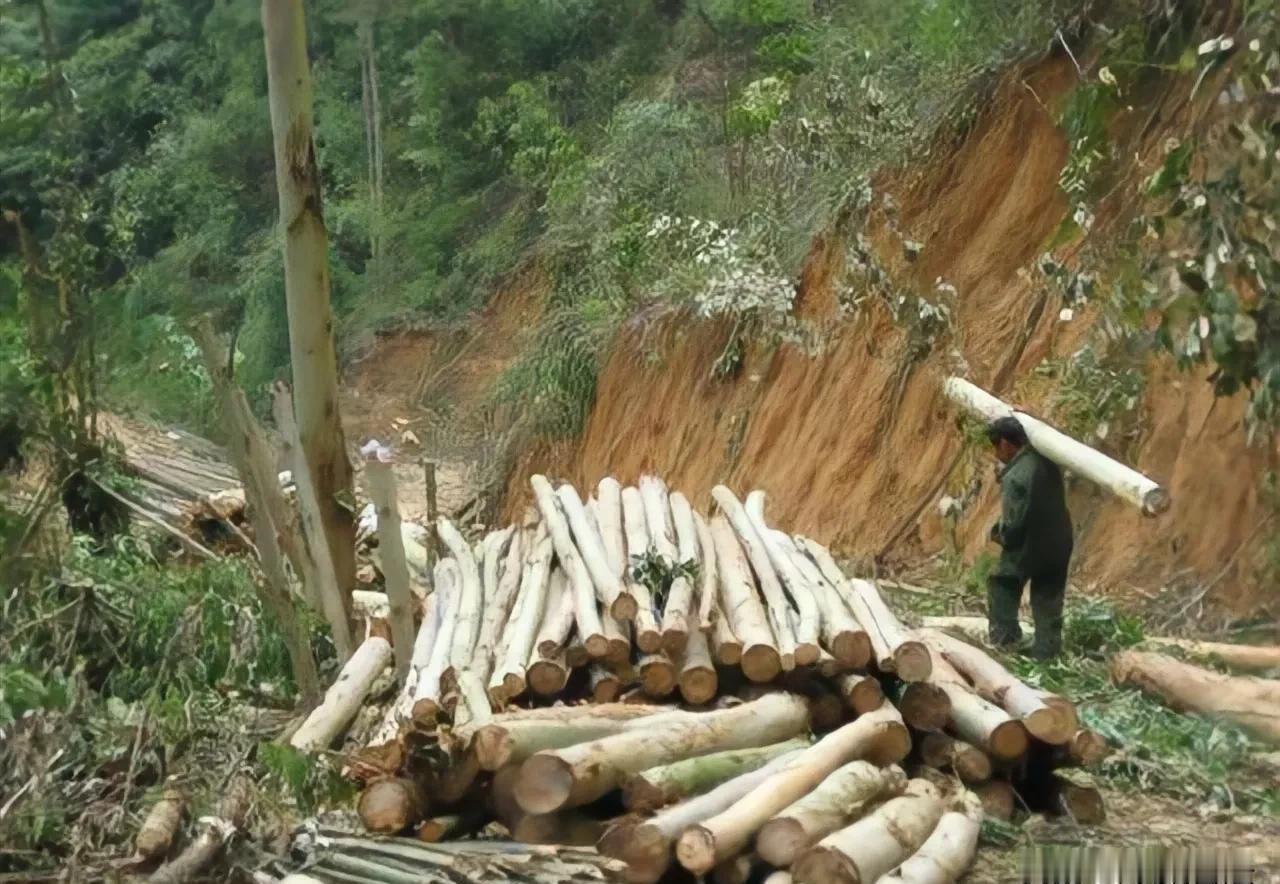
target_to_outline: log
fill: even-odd
[[[417,726],[427,727],[434,721],[440,707],[442,695],[441,683],[443,674],[448,666],[453,645],[452,636],[456,624],[461,591],[461,574],[452,558],[444,558],[436,562],[433,579],[438,605],[440,621],[427,663],[418,673],[413,693],[412,718]]]
[[[761,683],[770,681],[778,675],[782,668],[780,652],[769,627],[765,612],[750,577],[750,570],[737,537],[725,516],[717,515],[710,524],[720,579],[720,600],[725,616],[742,645],[740,663],[743,673],[752,681]]]
[[[357,812],[365,828],[371,833],[393,835],[403,832],[420,821],[426,809],[426,800],[421,790],[414,781],[403,777],[381,779],[370,784],[362,791],[357,804]]]
[[[801,752],[795,751],[778,756],[763,766],[727,781],[708,792],[665,809],[646,821],[633,826],[619,825],[600,842],[599,849],[605,855],[627,862],[627,877],[629,881],[651,884],[663,876],[670,864],[672,841],[688,827],[724,811],[780,770],[794,762]]]
[[[361,448],[365,457],[364,476],[367,492],[377,511],[378,545],[389,608],[388,612],[397,677],[402,685],[409,674],[415,635],[414,611],[417,606],[410,585],[410,577],[403,544],[395,478],[391,465],[392,454],[390,449],[374,441]]]
[[[536,654],[544,659],[553,659],[560,655],[566,646],[574,626],[575,610],[576,601],[564,572],[557,567],[551,574],[546,597],[544,617],[538,629],[535,645]]]
[[[635,621],[638,607],[631,583],[627,578],[627,554],[623,523],[622,489],[618,482],[611,477],[605,476],[597,486],[596,520],[606,558],[612,572],[622,582],[622,590],[611,608],[611,612],[618,620]]]
[[[801,852],[863,814],[873,803],[902,793],[907,783],[906,775],[895,765],[885,768],[879,768],[865,761],[858,760],[840,767],[807,794],[801,797],[764,823],[756,838],[757,851],[766,862],[778,867],[789,867]]]
[[[1168,492],[1152,479],[1065,434],[1034,417],[1018,411],[975,385],[959,377],[949,377],[944,384],[944,391],[948,398],[969,412],[988,422],[1007,416],[1014,416],[1025,430],[1030,445],[1038,452],[1061,467],[1095,483],[1139,508],[1144,515],[1155,516],[1167,511],[1171,501]]]
[[[567,685],[569,669],[563,647],[549,658],[536,651],[532,654],[527,666],[525,677],[528,689],[538,697],[552,697],[560,693]]]
[[[672,522],[668,490],[664,482],[656,476],[644,475],[639,478],[638,487],[641,496],[650,548],[668,565],[675,565],[679,559]]]
[[[1081,727],[1075,704],[1067,698],[1036,688],[1032,688],[1033,693],[1044,703],[1057,711],[1062,720],[1073,734],[1079,731]]]
[[[795,566],[812,588],[820,607],[823,643],[833,656],[845,666],[852,669],[861,669],[870,662],[872,655],[870,639],[835,589],[812,560],[800,550],[793,538],[780,531],[773,533],[777,543],[785,548]]]
[[[488,697],[478,673],[471,669],[464,669],[457,674],[456,685],[457,702],[453,712],[453,727],[479,727],[488,723],[492,718],[492,711]]]
[[[884,691],[878,679],[860,672],[849,672],[839,677],[838,687],[846,705],[859,715],[879,709],[884,700]]]
[[[713,869],[709,877],[712,884],[746,884],[750,878],[755,864],[754,859],[751,855],[744,854],[726,860]]]
[[[452,670],[466,667],[471,660],[479,634],[481,613],[483,604],[483,592],[479,569],[471,548],[450,520],[441,516],[437,521],[436,526],[438,537],[448,550],[459,572],[459,578],[455,620],[450,633],[451,643],[447,667],[441,678],[448,680]]]
[[[176,858],[159,868],[149,879],[153,884],[182,884],[195,879],[218,857],[226,843],[242,830],[249,812],[254,792],[253,782],[246,774],[236,773],[229,781],[219,802],[217,816],[201,818],[201,832]],[[390,649],[388,645],[386,658],[390,659]]]
[[[1073,737],[1068,750],[1069,756],[1073,762],[1085,767],[1097,766],[1111,754],[1111,748],[1103,736],[1088,728],[1081,728]]]
[[[514,526],[490,534],[485,538],[482,578],[484,590],[484,602],[476,645],[470,668],[486,686],[496,665],[495,658],[500,636],[510,617],[518,591],[521,576],[522,534]]]
[[[1166,637],[1146,637],[1144,643],[1176,647],[1190,655],[1209,660],[1217,660],[1233,668],[1262,671],[1280,669],[1280,646],[1251,646],[1228,643]]]
[[[909,640],[900,622],[887,607],[874,585],[866,581],[845,578],[828,550],[814,540],[798,535],[796,541],[811,557],[823,575],[848,607],[867,635],[879,669],[886,672],[895,672],[904,682],[926,681],[931,667],[931,660],[927,648],[917,641]]]
[[[701,564],[698,599],[698,623],[703,632],[707,632],[713,628],[713,620],[717,606],[718,590],[718,569],[713,541],[707,520],[695,510],[692,514],[697,537]]]
[[[150,809],[135,839],[135,854],[144,861],[151,861],[167,855],[170,851],[180,828],[186,810],[187,800],[183,791],[175,787],[164,788],[161,796]]]
[[[800,884],[872,884],[916,852],[933,831],[943,812],[942,798],[933,786],[922,780],[912,780],[905,795],[888,800],[865,817],[827,836],[798,858],[791,869],[794,880]]]
[[[537,505],[547,526],[557,558],[566,575],[573,604],[573,616],[584,645],[593,658],[603,658],[608,650],[608,642],[604,635],[596,600],[596,589],[592,582],[591,575],[574,540],[569,524],[559,505],[559,500],[549,481],[542,475],[533,475],[530,480]]]
[[[290,740],[290,746],[302,752],[315,752],[327,748],[346,728],[358,712],[375,681],[391,661],[391,646],[384,638],[373,636],[364,641],[343,667],[326,693],[322,702],[306,719]]]
[[[924,764],[941,769],[950,769],[966,784],[975,785],[990,779],[992,772],[992,764],[989,756],[980,749],[970,744],[941,733],[929,733],[924,736],[920,743],[920,756]]]
[[[723,666],[740,666],[743,652],[742,643],[734,633],[728,617],[720,608],[718,601],[715,602],[709,639],[716,662]]]
[[[1021,722],[1013,719],[1004,710],[980,697],[963,685],[950,681],[942,681],[937,684],[946,692],[951,705],[951,721],[957,735],[966,741],[983,749],[995,758],[1006,761],[1012,761],[1022,757],[1026,753],[1029,743],[1026,729]]]
[[[926,616],[920,619],[922,628],[938,630],[955,635],[971,643],[990,647],[988,618],[980,616]],[[1024,634],[1030,634],[1034,632],[1033,624],[1020,620],[1019,625]]]
[[[676,656],[683,653],[691,631],[699,631],[696,623],[691,624],[695,617],[693,584],[683,575],[674,579],[668,593],[662,620],[663,646],[667,653]],[[676,492],[669,495],[668,502],[677,540],[677,559],[682,564],[695,564],[699,562],[698,539],[691,506],[682,494]]]
[[[588,675],[593,703],[612,703],[618,699],[622,690],[622,681],[616,673],[600,663],[592,663],[588,670]]]
[[[980,784],[974,785],[971,790],[978,796],[986,816],[1006,822],[1012,820],[1016,806],[1016,796],[1013,788],[1007,780],[999,779],[992,779]]]
[[[1200,713],[1236,723],[1263,740],[1280,744],[1280,681],[1247,676],[1228,676],[1187,664],[1163,654],[1129,650],[1116,654],[1111,663],[1111,678],[1119,685],[1133,685],[1159,699],[1175,711]]]
[[[1100,791],[1092,783],[1076,781],[1056,773],[1051,780],[1051,799],[1054,807],[1058,812],[1067,816],[1078,825],[1100,825],[1106,820],[1105,804]]]
[[[700,705],[710,702],[716,696],[718,685],[718,677],[712,662],[706,636],[696,627],[688,634],[678,678],[678,685],[680,693],[685,702],[692,705]]]
[[[972,682],[975,691],[982,697],[999,706],[1021,721],[1031,735],[1051,745],[1061,745],[1070,740],[1075,730],[1070,721],[1056,709],[1045,703],[1035,691],[1025,685],[995,660],[979,649],[937,630],[922,630],[918,633],[924,642]]]
[[[625,590],[621,577],[611,565],[599,529],[589,521],[587,510],[573,485],[563,484],[555,492],[572,534],[572,538],[604,610],[611,612],[616,617],[631,611],[633,602],[620,599]]]
[[[570,669],[584,668],[589,663],[590,657],[576,632],[574,631],[564,649],[565,665]]]
[[[976,852],[983,814],[982,803],[973,793],[964,793],[958,801],[956,808],[943,813],[933,831],[916,852],[895,871],[880,878],[880,884],[954,884],[967,870],[972,863]]]
[[[763,512],[765,496],[763,491],[755,490],[750,493],[744,510],[761,543],[778,578],[795,604],[795,619],[794,626],[797,644],[796,661],[798,665],[811,665],[816,662],[818,645],[822,624],[821,610],[816,594],[817,588],[812,586],[796,566],[791,553],[793,546],[790,538],[780,532],[774,533],[766,523]]]
[[[934,732],[943,730],[951,717],[951,702],[946,692],[937,685],[926,682],[905,683],[900,693],[898,705],[905,722],[919,731]]]
[[[634,619],[635,633],[634,639],[638,648],[645,653],[653,653],[661,647],[661,632],[658,625],[658,614],[655,610],[648,588],[634,579],[630,567],[633,560],[646,554],[649,548],[649,537],[643,498],[638,488],[628,487],[621,490],[621,500],[626,541],[626,558],[624,565],[630,590],[637,603],[637,612]]]
[[[500,704],[520,695],[525,689],[525,666],[534,647],[539,626],[542,621],[550,579],[552,544],[550,538],[541,530],[531,547],[530,556],[523,572],[518,601],[518,615],[506,631],[507,644],[502,664],[496,668],[489,685],[490,698]]]
[[[855,760],[865,759],[880,765],[900,761],[910,749],[910,739],[897,711],[886,701],[881,708],[827,735],[804,751],[785,769],[775,773],[728,809],[687,829],[677,842],[676,855],[681,865],[695,874],[704,874],[718,863],[742,850],[764,822],[809,792],[841,766]],[[755,702],[762,703],[776,695],[770,695]]]
[[[775,758],[808,747],[808,738],[798,737],[758,748],[726,751],[684,760],[642,771],[627,778],[623,791],[623,803],[631,812],[648,812],[704,792],[744,773],[760,768]]]
[[[804,666],[817,660],[817,648],[806,646],[801,656],[805,662],[797,658],[798,642],[790,620],[792,609],[786,597],[770,559],[767,549],[742,505],[729,489],[721,485],[713,489],[712,496],[735,533],[757,578],[765,604],[765,613],[772,631],[783,670],[790,670],[797,662]],[[742,634],[735,620],[735,633]],[[718,554],[721,547],[717,544]]]
[[[522,710],[518,712],[496,717],[494,721],[475,731],[471,745],[481,769],[491,771],[520,764],[538,751],[563,748],[623,732],[632,727],[656,727],[666,720],[679,718],[690,714],[661,707],[614,703],[591,706]]]
[[[638,663],[642,690],[647,697],[659,699],[668,696],[676,690],[678,683],[676,669],[670,658],[661,651],[640,656]]]
[[[734,708],[695,715],[653,728],[638,729],[567,748],[536,753],[523,764],[515,793],[522,808],[528,813],[546,813],[588,803],[618,787],[623,777],[657,765],[725,750],[760,746],[792,737],[807,728],[807,708],[802,698],[779,693]]]
[[[374,750],[396,743],[405,724],[412,720],[415,693],[418,681],[429,662],[441,624],[440,595],[438,591],[428,596],[424,604],[422,623],[415,637],[408,675],[396,698],[389,706],[377,731],[369,742],[369,747]],[[394,752],[392,770],[398,769],[402,760],[399,753]]]
[[[476,810],[470,809],[466,812],[437,816],[423,820],[418,826],[415,833],[418,841],[425,843],[437,843],[469,834],[480,828],[484,822],[483,815]]]
[[[583,847],[594,845],[603,832],[604,823],[583,813],[571,811],[541,815],[524,815],[516,823],[512,831],[512,837],[517,841],[528,844],[551,845],[567,845]]]

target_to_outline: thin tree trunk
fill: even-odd
[[[389,605],[389,615],[398,680],[403,684],[409,673],[415,636],[413,611],[416,606],[410,586],[410,577],[404,550],[395,478],[391,463],[391,451],[379,446],[367,452],[364,474],[369,497],[377,509],[378,546]]]
[[[324,534],[340,591],[347,596],[355,584],[354,518],[350,509],[354,479],[347,455],[338,404],[338,373],[330,302],[327,236],[323,220],[320,182],[312,135],[313,101],[302,0],[263,0],[261,9],[265,41],[269,102],[273,134],[280,223],[285,234],[284,255],[285,283],[294,392],[294,408],[301,447],[301,459],[315,489]]]
[[[569,523],[559,505],[557,496],[549,481],[542,475],[533,475],[530,480],[538,507],[547,526],[559,561],[568,579],[568,586],[572,593],[574,617],[585,647],[593,658],[603,658],[608,651],[608,641],[604,636],[596,601],[596,592],[587,566],[574,542]]]

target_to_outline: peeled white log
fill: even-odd
[[[943,813],[933,831],[916,852],[895,871],[880,878],[880,884],[953,884],[967,871],[975,856],[983,815],[982,804],[976,795],[966,792],[961,795],[957,808]]]
[[[630,610],[630,604],[619,599],[625,591],[620,575],[611,567],[604,543],[596,526],[592,524],[587,512],[576,490],[572,485],[564,484],[557,489],[556,493],[573,534],[573,538],[602,605],[607,610],[618,616]]]
[[[706,793],[674,805],[658,813],[650,819],[635,826],[623,825],[616,827],[601,840],[599,848],[603,854],[622,860],[628,864],[627,877],[629,881],[651,884],[661,878],[670,864],[672,842],[687,828],[724,811],[779,771],[792,764],[801,752],[794,751],[778,756],[762,767],[737,776]]]
[[[387,620],[390,615],[390,601],[386,593],[370,590],[354,590],[352,594],[352,613],[356,617],[368,620]]]
[[[631,593],[637,604],[637,611],[634,620],[636,645],[642,652],[653,653],[661,647],[661,632],[658,626],[658,613],[654,609],[651,595],[646,587],[631,577],[631,560],[645,555],[649,548],[649,538],[643,499],[639,490],[628,486],[621,491],[621,500],[626,541],[626,557],[624,564]]]
[[[611,477],[606,476],[598,483],[595,516],[607,562],[612,572],[621,582],[622,590],[615,603],[612,612],[617,619],[627,621],[635,620],[637,613],[637,601],[633,593],[634,588],[628,574],[626,542],[623,525],[622,487]]]
[[[827,836],[797,859],[791,870],[796,884],[871,884],[900,864],[918,850],[935,828],[943,812],[941,796],[937,789],[924,780],[913,780],[908,784],[907,794],[887,801],[867,816]]]
[[[742,660],[743,648],[742,643],[734,633],[728,617],[721,609],[717,600],[714,606],[710,636],[710,644],[717,663],[726,666],[739,666]]]
[[[784,769],[776,772],[726,810],[686,830],[678,841],[676,853],[681,865],[695,874],[704,874],[722,860],[741,851],[764,822],[809,792],[841,766],[863,758],[880,765],[900,761],[910,749],[910,738],[896,710],[887,701],[880,709],[830,733],[804,751]]]
[[[936,682],[946,693],[951,705],[952,725],[956,733],[965,741],[984,749],[992,756],[1007,761],[1018,759],[1024,755],[1028,747],[1028,739],[1026,730],[1022,723],[1010,717],[1007,712],[982,698],[960,683],[945,680]]]
[[[710,528],[718,566],[720,585],[720,602],[726,619],[741,644],[740,664],[743,672],[751,681],[763,683],[774,679],[782,669],[781,656],[767,621],[765,611],[750,578],[750,567],[744,557],[739,541],[727,519],[721,514],[711,519]]]
[[[995,660],[979,649],[937,630],[920,630],[919,635],[937,653],[944,657],[951,666],[967,677],[979,695],[1001,707],[1021,721],[1030,734],[1051,745],[1066,744],[1076,731],[1071,722],[1056,709],[1045,703],[1035,691],[1025,685]]]
[[[418,673],[413,696],[412,717],[415,722],[425,725],[433,720],[440,706],[442,677],[447,667],[453,643],[452,638],[458,619],[462,579],[460,571],[452,558],[444,558],[436,563],[434,577],[435,595],[438,599],[440,623],[427,663]]]
[[[757,535],[778,578],[790,594],[795,603],[796,662],[800,665],[810,665],[817,661],[819,636],[822,625],[821,609],[816,592],[796,566],[790,551],[792,544],[789,537],[783,534],[784,541],[780,543],[766,522],[764,515],[765,493],[756,489],[750,493],[745,511]]]
[[[690,632],[699,630],[696,623],[691,626],[694,616],[694,595],[692,582],[682,575],[674,579],[669,590],[663,615],[662,627],[664,647],[669,654],[680,654],[689,638]],[[680,563],[698,563],[698,540],[691,507],[687,499],[678,491],[669,495],[668,501],[677,539],[677,558]]]
[[[713,627],[712,619],[717,606],[718,590],[718,569],[713,541],[708,523],[701,513],[693,511],[692,515],[697,536],[701,565],[698,604],[698,625],[704,632],[709,632]]]
[[[1129,650],[1116,654],[1111,663],[1112,678],[1118,684],[1132,684],[1160,699],[1176,711],[1192,711],[1233,721],[1265,740],[1280,744],[1280,681],[1246,676],[1228,676],[1188,664],[1162,654]]]
[[[506,766],[520,764],[536,752],[567,747],[623,732],[629,729],[656,727],[667,721],[677,720],[692,714],[664,707],[612,703],[588,706],[566,707],[555,706],[543,709],[528,709],[497,716],[487,725],[474,731],[471,745],[481,770],[496,771]]]
[[[882,769],[860,759],[839,768],[808,793],[786,807],[763,825],[756,838],[756,848],[762,859],[777,867],[789,867],[800,852],[860,816],[874,802],[902,793],[907,783],[906,775],[896,764]]]
[[[551,574],[546,597],[544,615],[538,630],[533,653],[544,659],[554,659],[564,650],[574,625],[574,599],[563,571],[556,567]]]
[[[480,727],[492,720],[492,712],[489,700],[484,688],[484,684],[476,671],[469,668],[458,671],[457,678],[457,701],[453,716],[453,727]]]
[[[669,656],[660,651],[652,654],[644,654],[639,657],[637,664],[641,681],[641,689],[646,696],[657,699],[661,699],[673,693],[678,684],[675,666]]]
[[[632,731],[559,750],[538,753],[523,763],[515,797],[527,813],[545,813],[589,803],[618,787],[625,775],[674,761],[725,750],[766,745],[796,736],[808,727],[807,705],[801,697],[785,694],[774,694],[729,709],[699,714],[654,728]]]
[[[540,531],[530,551],[527,569],[523,572],[519,594],[519,612],[506,629],[507,644],[502,663],[491,677],[489,686],[490,700],[507,701],[517,696],[525,690],[525,667],[534,646],[539,626],[542,622],[550,579],[552,544],[550,537]]]
[[[410,577],[403,544],[395,478],[391,465],[391,451],[375,442],[361,450],[365,453],[364,478],[368,494],[376,508],[378,520],[378,546],[389,605],[388,616],[392,634],[397,676],[402,685],[409,672],[415,634],[414,627],[414,611],[416,604],[410,586]]]
[[[694,628],[689,634],[681,660],[678,685],[682,697],[687,704],[698,705],[708,703],[715,697],[718,686],[718,677],[712,661],[706,637],[699,628]]]
[[[574,616],[585,647],[593,658],[601,658],[607,653],[608,647],[596,603],[596,592],[586,565],[573,539],[568,522],[560,508],[557,497],[550,483],[543,475],[533,475],[530,480],[538,507],[548,528],[557,557],[568,579],[574,602]]]
[[[486,541],[484,568],[485,600],[475,652],[470,667],[483,684],[487,684],[496,663],[496,648],[500,636],[510,617],[519,587],[522,568],[522,533],[513,527],[489,535]]]
[[[456,608],[456,621],[451,632],[451,645],[446,672],[456,668],[465,667],[471,659],[479,633],[481,612],[483,603],[481,577],[473,551],[451,521],[442,517],[437,520],[437,533],[455,561],[460,577],[458,604]]]
[[[672,528],[668,489],[660,478],[650,475],[643,475],[638,483],[644,510],[649,545],[666,564],[673,565],[678,561],[678,553]]]
[[[384,746],[397,740],[402,729],[412,718],[415,692],[418,680],[429,661],[440,627],[440,594],[437,590],[428,596],[424,603],[423,620],[415,637],[408,674],[394,702],[389,706],[377,731],[369,742],[370,746]]]
[[[1013,410],[1010,406],[963,378],[951,377],[944,383],[944,393],[955,403],[988,422],[1004,416],[1014,416],[1022,426],[1032,447],[1038,452],[1060,466],[1097,484],[1136,506],[1147,516],[1159,515],[1169,508],[1170,498],[1166,490],[1152,479],[1027,414]]]
[[[364,641],[350,657],[325,695],[322,704],[314,710],[290,739],[290,746],[303,752],[313,752],[325,749],[344,731],[359,710],[378,676],[386,669],[392,658],[391,646],[384,638],[373,636]]]
[[[853,616],[839,593],[823,574],[814,561],[804,554],[791,537],[780,531],[773,533],[774,542],[788,552],[796,568],[808,582],[821,609],[822,637],[825,646],[836,659],[849,668],[861,669],[870,662],[872,654],[870,639],[861,625]]]
[[[765,602],[765,611],[773,633],[784,671],[790,670],[797,662],[806,665],[817,660],[817,648],[813,646],[811,660],[808,645],[799,656],[796,636],[790,620],[791,607],[783,591],[764,544],[742,505],[728,488],[721,485],[714,488],[711,495],[732,526],[755,573]],[[735,632],[742,633],[735,625]]]

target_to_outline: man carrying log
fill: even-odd
[[[1005,416],[990,423],[986,432],[1003,467],[1000,471],[1002,518],[992,527],[991,538],[1002,546],[1001,558],[988,583],[989,635],[993,645],[1007,647],[1017,644],[1021,637],[1017,615],[1025,583],[1031,582],[1030,596],[1035,632],[1031,655],[1041,660],[1057,656],[1061,647],[1062,615],[1068,567],[1073,547],[1072,529],[1060,467],[1033,449],[1020,422],[1013,416]]]

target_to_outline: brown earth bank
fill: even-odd
[[[954,371],[1051,420],[1054,386],[1031,374],[1045,359],[1068,357],[1081,346],[1097,316],[1094,310],[1060,321],[1060,301],[1030,272],[1068,208],[1057,179],[1069,151],[1052,110],[1077,83],[1072,59],[1048,59],[1007,77],[966,137],[913,179],[885,184],[899,205],[898,230],[926,246],[910,266],[884,223],[872,222],[873,239],[895,273],[926,290],[940,277],[957,289],[953,334],[922,359],[912,359],[906,336],[879,299],[869,299],[852,318],[842,319],[836,307],[844,250],[828,236],[817,239],[801,276],[796,312],[822,332],[823,351],[814,357],[791,345],[751,344],[739,369],[726,378],[713,370],[734,333],[730,323],[673,315],[622,325],[603,360],[593,407],[580,439],[523,443],[506,472],[505,517],[512,517],[529,500],[528,475],[540,471],[587,487],[607,474],[629,483],[653,471],[706,507],[712,485],[723,482],[742,494],[756,487],[767,491],[769,519],[809,535],[873,567],[901,567],[952,548],[970,558],[982,551],[999,506],[991,464],[964,443],[953,409],[942,396],[941,379]],[[1166,485],[1174,503],[1165,515],[1152,520],[1080,481],[1071,485],[1071,506],[1078,527],[1074,582],[1112,593],[1181,585],[1236,614],[1257,612],[1276,602],[1265,559],[1277,533],[1273,507],[1263,498],[1263,478],[1280,465],[1280,444],[1275,436],[1250,445],[1243,427],[1245,398],[1215,399],[1206,372],[1180,373],[1164,357],[1150,357],[1134,432],[1113,453]],[[494,360],[464,353],[448,369],[468,376],[475,390],[494,380],[539,312],[538,280],[520,279],[495,299],[480,322]],[[1129,155],[1157,159],[1162,130],[1194,112],[1176,83],[1115,125]],[[955,529],[946,529],[937,512],[944,494],[966,501]],[[418,349],[421,359],[440,366],[439,346]]]

